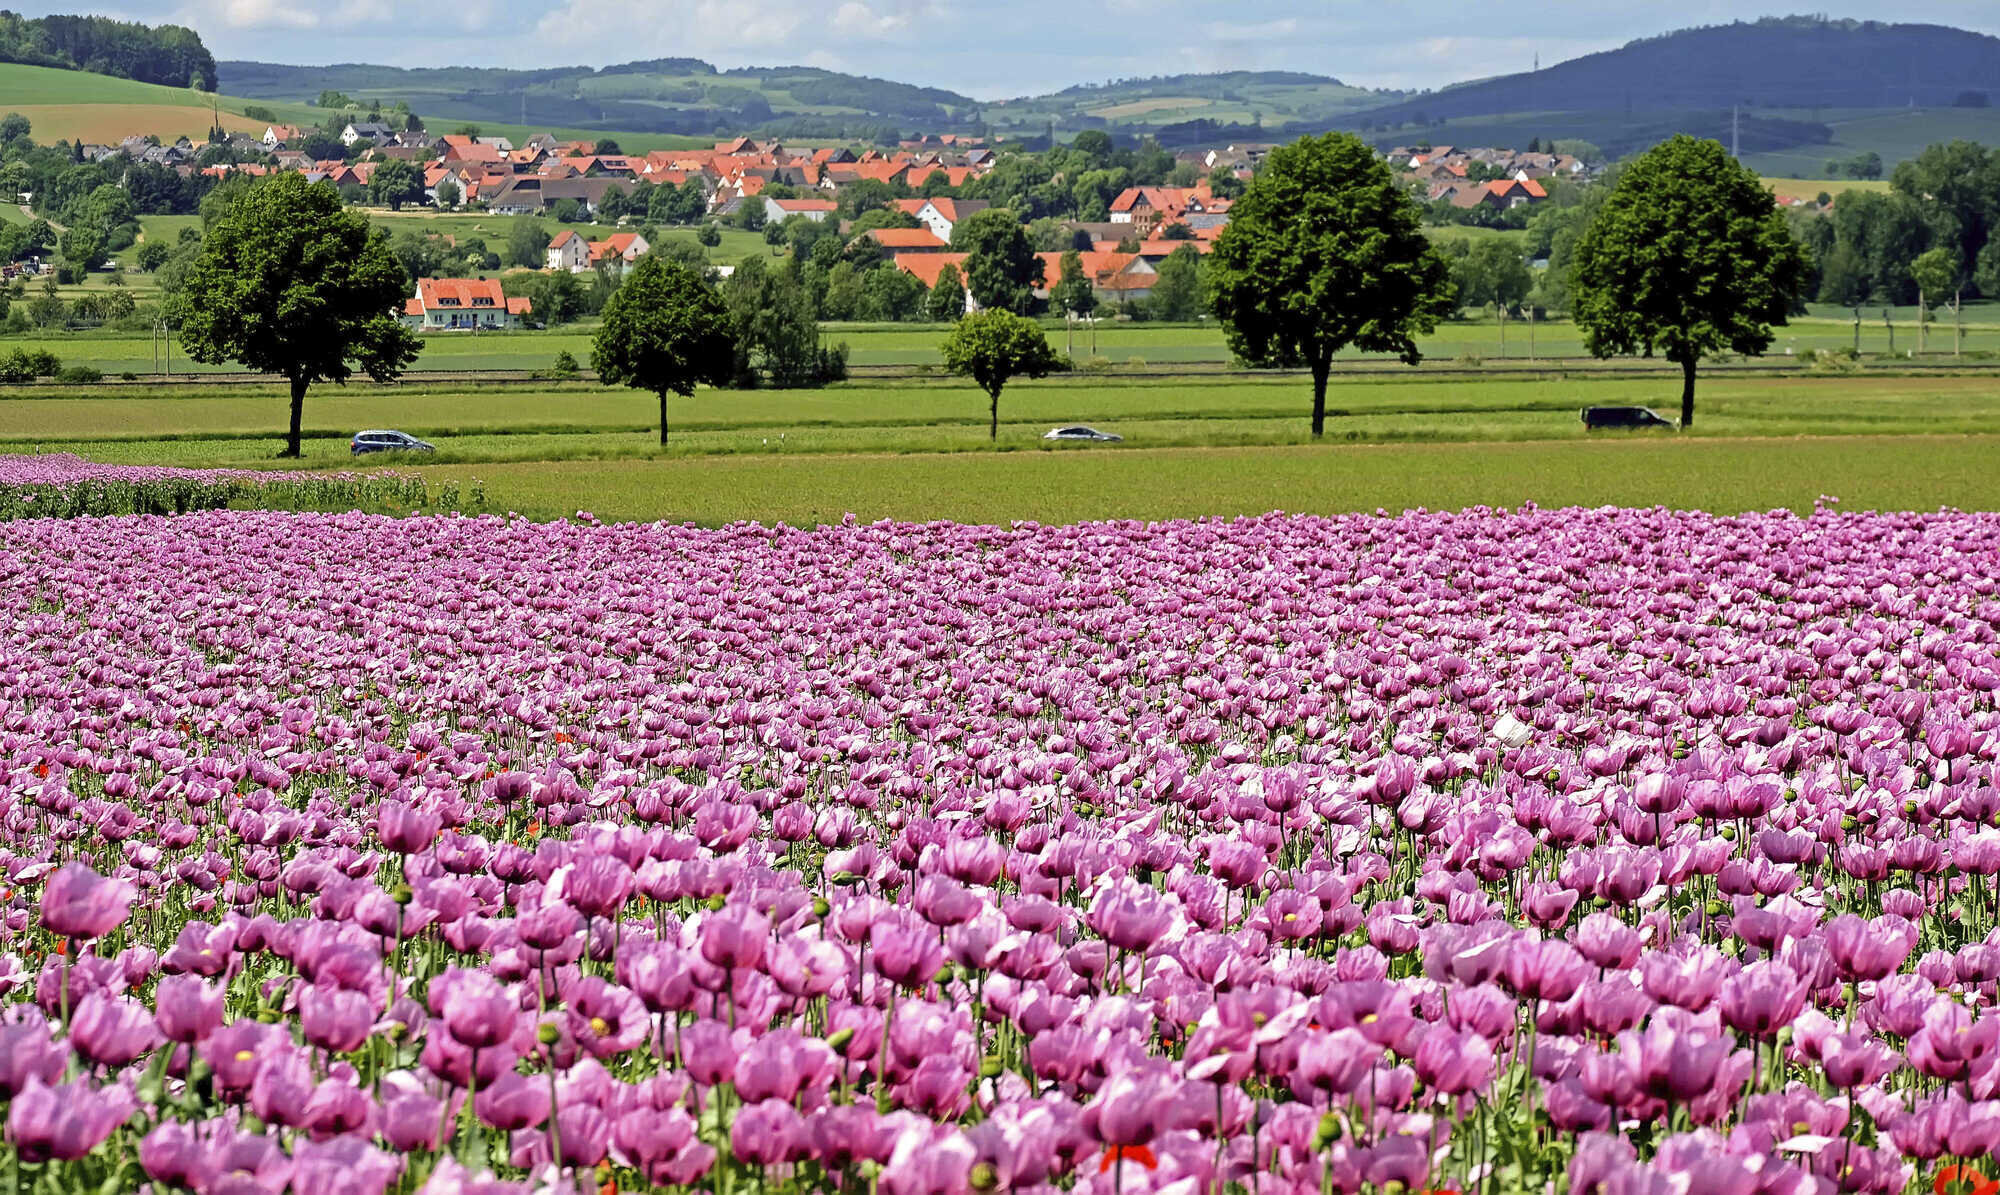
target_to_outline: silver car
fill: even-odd
[[[403,432],[391,430],[368,430],[356,433],[351,442],[351,453],[356,456],[380,452],[403,452],[430,453],[436,450],[434,445]]]
[[[1043,440],[1066,442],[1094,442],[1101,443],[1122,442],[1123,437],[1119,435],[1100,431],[1086,425],[1072,425],[1052,429],[1043,436]]]

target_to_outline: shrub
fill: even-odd
[[[74,365],[59,370],[54,376],[57,381],[68,384],[94,384],[102,381],[104,376],[101,370],[89,365]]]

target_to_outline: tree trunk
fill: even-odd
[[[1529,361],[1536,360],[1536,346],[1535,337],[1537,320],[1534,307],[1530,306],[1527,313],[1529,341]]]
[[[1311,426],[1311,433],[1315,440],[1323,436],[1325,421],[1326,393],[1330,368],[1330,354],[1317,358],[1312,365],[1314,397]]]
[[[1960,357],[1962,350],[1962,287],[1954,293],[1953,305],[1954,321],[1954,358]]]
[[[1929,317],[1926,295],[1920,290],[1919,296],[1918,355],[1922,356],[1927,350],[1927,325]]]
[[[1498,306],[1499,335],[1499,355],[1503,360],[1506,356],[1506,330],[1507,314],[1504,306]]]
[[[1691,427],[1694,421],[1694,402],[1697,361],[1693,357],[1682,362],[1683,378],[1681,428]]]
[[[1852,308],[1853,316],[1853,353],[1858,357],[1860,350],[1861,318],[1861,312],[1858,304]]]
[[[287,445],[282,455],[294,459],[301,457],[303,403],[309,384],[304,378],[294,377],[290,381],[290,418]]]
[[[997,419],[998,403],[1001,387],[996,387],[989,391],[990,403],[990,412],[989,435],[990,440],[997,442]]]
[[[1884,321],[1888,337],[1888,354],[1893,357],[1895,350],[1895,341],[1893,320],[1890,308],[1885,307],[1883,311]]]

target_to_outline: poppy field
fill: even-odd
[[[0,1100],[0,1191],[407,1193],[682,1191],[867,1195],[1588,1192],[1649,1194],[1988,1191],[2000,1126],[2000,517],[1845,512],[1829,501],[1807,512],[1726,516],[1615,508],[998,526],[905,523],[700,527],[244,511],[0,522]]]

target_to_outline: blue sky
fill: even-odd
[[[949,88],[984,99],[1039,93],[1075,83],[1145,75],[1226,69],[1304,69],[1368,86],[1419,88],[1528,69],[1538,53],[1543,65],[1687,25],[1723,23],[1787,10],[1702,0],[1667,5],[1606,0],[1321,0],[1313,4],[1265,0],[1013,0],[1007,4],[964,0],[155,0],[124,0],[99,12],[152,22],[171,20],[195,27],[218,57],[293,62],[361,61],[399,65],[599,66],[648,57],[695,56],[725,67],[800,63]],[[2000,3],[1995,0],[1902,0],[1892,19],[1948,24],[2000,35]],[[1814,4],[1811,8],[1836,17],[1890,18],[1884,6]],[[9,5],[30,14],[81,9],[79,3],[21,4]]]

